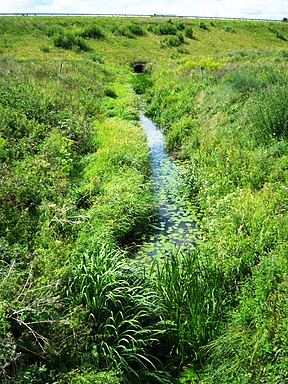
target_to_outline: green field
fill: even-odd
[[[288,22],[272,22],[173,18],[75,17],[0,17],[0,250],[0,381],[4,383],[92,383],[107,384],[170,383],[201,384],[288,383],[287,265],[288,213]],[[132,259],[133,251],[143,236],[150,231],[155,215],[148,147],[138,119],[141,110],[155,122],[165,134],[168,151],[185,166],[182,194],[187,203],[194,207],[199,237],[196,244],[186,251],[167,255],[165,263],[145,267]],[[134,74],[130,64],[137,61],[147,61],[146,73]]]

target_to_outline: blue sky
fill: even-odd
[[[59,12],[70,13],[114,13],[145,14],[149,15],[154,14],[163,14],[196,16],[253,18],[282,20],[284,17],[288,17],[288,0],[242,0],[238,1],[228,0],[131,0],[67,0],[0,0],[0,13],[11,12],[48,12],[55,13]]]

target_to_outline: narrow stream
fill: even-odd
[[[157,220],[154,224],[154,229],[150,235],[145,238],[141,247],[136,256],[137,259],[153,259],[157,257],[164,257],[173,250],[178,249],[183,249],[195,242],[195,217],[192,210],[185,201],[181,200],[181,194],[180,190],[182,170],[180,164],[178,164],[165,152],[165,140],[163,135],[159,129],[153,123],[153,122],[143,115],[140,115],[140,121],[146,135],[148,144],[150,150],[152,179],[156,203],[157,215]]]

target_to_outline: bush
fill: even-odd
[[[145,36],[145,31],[141,25],[137,23],[131,23],[133,24],[129,25],[129,30],[136,36]]]
[[[158,34],[163,35],[176,35],[177,33],[177,27],[171,22],[160,23],[157,29]]]
[[[133,39],[135,36],[131,30],[130,30],[129,26],[125,25],[120,25],[113,29],[113,33],[116,35],[125,37]]]
[[[69,50],[73,50],[78,51],[76,50],[85,51],[90,51],[91,49],[87,44],[84,39],[78,36],[73,35],[72,33],[66,32],[61,32],[54,35],[53,36],[53,42],[56,47],[63,48]]]
[[[269,31],[270,31],[274,34],[275,34],[278,39],[285,41],[287,41],[287,39],[282,33],[275,29],[271,27],[269,27]]]
[[[42,46],[41,45],[40,50],[45,53],[49,53],[50,52],[50,48],[47,46]]]
[[[181,46],[184,42],[184,38],[182,34],[179,34],[175,36],[166,36],[161,42],[161,46],[162,48],[171,47],[177,47]]]
[[[148,88],[150,88],[153,84],[153,83],[148,74],[136,74],[132,79],[132,84],[134,91],[138,94],[144,94]]]
[[[225,32],[231,32],[235,33],[235,29],[232,27],[228,25],[225,25],[223,28]]]
[[[105,37],[103,32],[102,31],[97,25],[93,24],[89,25],[78,35],[84,38],[102,39]]]
[[[202,20],[199,24],[199,28],[204,30],[208,30],[208,28],[204,22]]]
[[[185,36],[190,39],[193,39],[194,37],[193,30],[191,26],[186,26],[186,27],[184,31]]]
[[[137,36],[143,36],[145,35],[145,31],[143,28],[140,24],[133,22],[135,23],[127,24],[122,24],[115,26],[112,30],[112,32],[116,35],[123,36],[129,38],[134,38]]]

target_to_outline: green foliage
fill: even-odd
[[[149,349],[156,340],[159,330],[157,326],[157,302],[153,298],[153,293],[141,276],[141,271],[134,265],[126,263],[121,253],[116,253],[107,248],[97,249],[94,244],[94,250],[85,255],[72,273],[68,291],[68,299],[78,302],[83,304],[87,310],[87,322],[94,325],[89,336],[90,340],[89,349],[94,366],[103,369],[114,369],[124,371],[125,382],[134,382],[142,377],[149,370],[155,370],[153,358],[149,356]]]
[[[235,33],[236,32],[234,28],[233,27],[229,25],[225,25],[223,28],[225,32],[230,32]]]
[[[47,46],[44,46],[40,47],[40,50],[45,53],[49,53],[50,52],[50,48]]]
[[[64,375],[64,378],[61,378],[58,382],[61,384],[69,383],[70,384],[89,384],[92,382],[95,384],[120,384],[121,377],[117,372],[109,371],[98,372],[97,370],[89,369],[85,370],[75,369]]]
[[[157,32],[158,33],[161,35],[176,35],[177,33],[177,28],[172,22],[168,21],[168,22],[161,23],[158,25]]]
[[[163,319],[170,345],[178,358],[181,366],[188,361],[197,361],[201,360],[201,348],[214,339],[219,331],[223,303],[221,295],[221,276],[216,269],[210,268],[204,261],[199,258],[198,250],[182,252],[170,254],[171,259],[166,259],[163,265],[159,265],[157,271],[157,283],[161,298],[167,311]]]
[[[88,59],[96,63],[103,64],[104,64],[105,61],[102,55],[94,52],[92,53],[88,53],[86,56]]]
[[[185,44],[184,38],[193,39],[192,22],[184,19],[79,17],[1,17],[0,70],[0,204],[0,373],[3,383],[157,383],[274,383],[281,384],[287,381],[287,251],[287,152],[286,31],[284,23],[271,23],[217,20],[209,22],[214,34],[202,33],[201,38]],[[139,104],[135,92],[142,93],[148,112],[165,132],[167,148],[179,159],[185,159],[183,193],[197,209],[197,244],[183,253],[165,254],[166,260],[146,274],[143,267],[128,259],[128,251],[152,225],[154,215],[151,189],[149,158],[144,136],[138,124]],[[132,77],[129,64],[138,59],[153,63],[153,73]],[[162,40],[163,47],[177,47],[173,50],[158,50]],[[199,29],[207,29],[206,22],[200,20]],[[181,54],[191,54],[188,62]]]
[[[201,317],[202,313],[193,306],[195,316],[189,315],[187,304],[190,298],[180,290],[186,283],[180,273],[174,281],[172,272],[167,279],[175,290],[166,295],[181,305],[177,310],[170,312],[173,320],[184,313],[185,320],[179,322],[173,341],[182,353],[183,363],[188,366],[180,380],[187,383],[244,382],[250,383],[267,382],[284,383],[286,379],[284,372],[287,358],[287,342],[282,340],[286,327],[283,322],[287,315],[287,307],[285,303],[286,264],[284,260],[287,225],[287,196],[286,192],[287,176],[285,165],[287,161],[286,108],[286,77],[280,64],[278,68],[263,65],[256,68],[240,67],[236,71],[224,65],[222,74],[202,71],[200,80],[202,88],[197,88],[196,70],[191,80],[185,66],[179,68],[182,74],[178,79],[172,71],[161,78],[147,94],[148,111],[164,130],[170,151],[181,148],[180,155],[185,156],[188,167],[185,179],[185,191],[193,202],[197,200],[202,218],[198,225],[204,232],[199,236],[203,240],[198,245],[199,258],[202,262],[198,269],[204,268],[204,281],[195,285],[204,289],[206,282],[217,293],[217,304],[225,301],[225,305],[215,310],[215,320],[219,333],[202,339],[200,353],[190,344],[184,344],[186,340],[201,340],[201,334],[197,332],[197,325],[187,319]],[[189,361],[189,354],[201,358],[204,369],[198,372],[197,362]],[[210,325],[202,318],[200,323],[208,326],[200,329],[209,333]],[[183,337],[191,329],[195,330],[196,334]],[[175,295],[182,292],[185,304]],[[202,297],[209,298],[209,294],[203,292]],[[213,308],[207,302],[205,308]],[[177,287],[178,281],[182,282],[181,287]],[[191,279],[190,290],[194,286]],[[210,274],[214,270],[218,273]]]
[[[87,25],[84,30],[80,32],[79,36],[90,39],[103,39],[105,36],[101,29],[98,25],[94,24],[89,24],[91,25]]]
[[[87,331],[86,341],[90,346],[89,330],[83,321],[86,315],[82,309],[76,310],[73,305],[64,307],[66,287],[61,279],[67,272],[67,262],[73,243],[77,240],[78,247],[84,249],[92,237],[94,241],[104,236],[106,241],[130,242],[133,236],[137,237],[149,223],[148,217],[152,212],[151,196],[147,176],[149,170],[148,155],[143,134],[135,124],[127,125],[119,118],[114,123],[99,125],[96,130],[90,119],[91,101],[98,104],[98,111],[107,112],[104,99],[116,93],[108,92],[113,75],[108,70],[89,62],[71,63],[64,62],[61,78],[54,69],[55,62],[36,65],[30,71],[30,64],[2,60],[1,65],[4,74],[1,78],[1,158],[5,161],[0,183],[6,187],[1,189],[1,275],[5,290],[1,288],[1,354],[1,372],[7,380],[41,382],[46,378],[52,381],[61,378],[62,372],[79,367],[83,361],[89,362],[92,354],[79,341],[79,351],[74,351],[75,338],[83,339],[83,330]],[[127,99],[118,98],[121,106],[116,113],[128,115],[127,108],[132,99],[130,94]],[[94,154],[94,167],[90,172],[85,168]],[[91,74],[98,80],[91,83]],[[139,329],[133,328],[131,332],[137,333]],[[114,81],[112,86],[118,88]],[[100,151],[95,155],[98,146]],[[9,69],[13,68],[13,76]]]
[[[234,71],[225,78],[230,87],[234,90],[239,94],[243,96],[247,95],[251,92],[260,90],[264,87],[265,83],[265,79],[259,75],[258,71],[251,69],[246,69],[242,69],[239,71]]]
[[[132,33],[136,36],[145,36],[146,33],[143,27],[144,26],[142,26],[138,23],[134,22],[133,24],[132,22],[130,26],[129,24],[129,28]]]
[[[194,38],[193,30],[191,26],[186,26],[184,30],[184,34],[187,38],[192,39]]]
[[[200,21],[199,26],[200,29],[205,30],[209,30],[206,24],[202,21]]]
[[[161,46],[162,48],[171,47],[178,47],[184,43],[184,38],[182,34],[178,34],[174,36],[168,36],[164,37],[161,41]]]
[[[112,31],[115,35],[122,36],[129,38],[134,38],[137,36],[145,36],[146,33],[143,27],[138,23],[134,22],[135,23],[127,24],[122,24],[114,25],[112,29]]]
[[[287,313],[287,305],[284,292],[287,288],[287,282],[285,275],[287,276],[286,263],[282,260],[283,250],[276,259],[274,254],[262,260],[254,269],[251,276],[244,284],[240,298],[239,308],[234,313],[226,333],[211,344],[211,358],[215,361],[221,361],[221,365],[216,362],[216,369],[208,382],[222,381],[228,376],[231,383],[244,382],[267,382],[284,383],[288,377],[285,372],[287,361],[287,345],[284,334],[288,331],[284,313]],[[273,355],[273,364],[270,363]]]
[[[143,73],[145,74],[139,74],[135,75],[132,79],[132,84],[134,91],[138,94],[142,94],[146,92],[153,84],[150,75]]]
[[[262,143],[269,143],[273,139],[277,140],[286,139],[288,138],[288,115],[286,107],[288,100],[287,86],[279,85],[272,86],[263,93],[257,97],[253,104],[254,104],[250,117],[253,128],[253,133],[257,142]]]
[[[285,41],[287,41],[287,38],[280,32],[276,29],[271,27],[269,27],[269,31],[270,31],[274,34],[275,34],[278,39]]]
[[[84,39],[83,40],[80,36],[76,36],[69,32],[63,32],[65,31],[59,33],[53,34],[53,42],[55,46],[56,47],[63,48],[68,50],[83,51],[88,51],[92,49],[87,45],[87,44]]]

